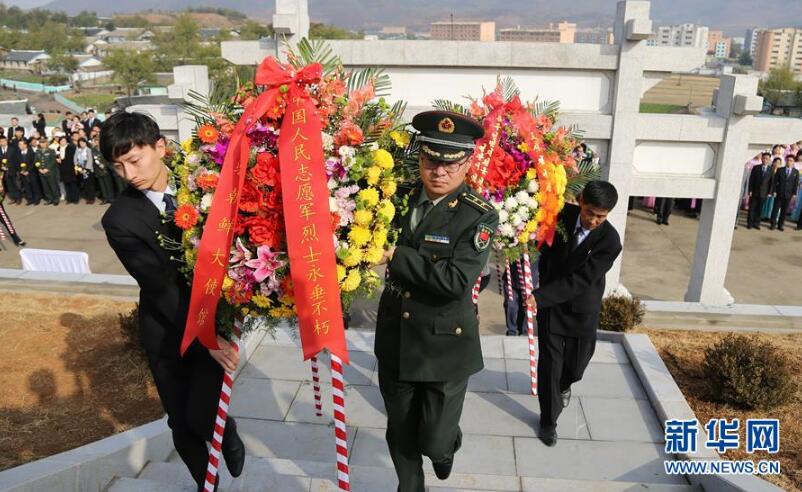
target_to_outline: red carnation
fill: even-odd
[[[259,209],[259,205],[261,201],[261,193],[255,185],[249,180],[245,180],[241,193],[239,204],[239,209],[244,212],[255,213]]]

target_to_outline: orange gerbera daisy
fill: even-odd
[[[209,144],[213,144],[217,142],[219,136],[219,132],[213,125],[209,124],[203,124],[198,130],[198,136],[203,143]]]
[[[190,229],[196,225],[199,217],[195,207],[190,204],[184,204],[176,209],[174,219],[175,224],[180,228],[184,230]]]

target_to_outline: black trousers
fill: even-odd
[[[776,226],[783,229],[786,218],[790,201],[790,197],[788,198],[784,198],[778,195],[775,199],[771,215],[771,226],[773,227]]]
[[[538,382],[538,398],[540,406],[540,427],[550,429],[556,427],[558,417],[563,410],[561,392],[570,388],[573,383],[581,380],[595,350],[596,341],[595,337],[570,337],[552,333],[548,330],[548,326],[540,327],[538,341],[539,355],[537,372]]]
[[[9,169],[4,176],[4,184],[5,190],[9,199],[14,202],[20,201],[22,197],[22,192],[20,178],[18,171]]]
[[[665,198],[661,197],[656,199],[655,206],[655,210],[657,217],[657,222],[667,222],[670,216],[674,206],[674,198]]]
[[[28,204],[39,204],[42,198],[42,191],[37,171],[33,170],[28,172],[28,175],[21,175],[24,192],[24,196]]]
[[[387,413],[388,419],[386,438],[390,454],[399,480],[398,492],[425,492],[422,456],[427,456],[435,463],[453,456],[462,439],[459,424],[468,382],[467,378],[458,381],[438,382],[411,382],[399,381],[388,371],[383,371],[380,363],[379,370],[379,385]]]
[[[765,199],[758,194],[753,194],[749,199],[749,206],[747,222],[748,226],[759,228],[761,220],[763,204]]]
[[[94,202],[96,198],[96,190],[94,173],[89,171],[86,178],[82,179],[81,183],[81,187],[83,194],[84,199],[88,202]]]
[[[168,425],[171,429],[175,448],[199,486],[203,485],[206,475],[208,456],[207,441],[211,441],[217,410],[217,406],[224,372],[222,368],[209,354],[208,350],[195,341],[183,358],[179,354],[179,338],[165,333],[154,324],[141,324],[141,337],[161,402],[168,416]],[[236,434],[236,424],[230,416],[227,421],[223,440],[224,446],[230,436]],[[148,316],[140,311],[140,316]]]
[[[68,203],[78,203],[80,199],[80,190],[79,185],[77,181],[70,182],[64,182],[65,190],[65,198]]]
[[[95,174],[101,193],[101,197],[104,201],[109,202],[113,201],[115,196],[113,178],[108,174],[101,175]]]

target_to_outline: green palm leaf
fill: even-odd
[[[466,115],[470,115],[469,109],[462,105],[449,100],[441,99],[437,99],[432,102],[432,104],[435,108],[443,111],[447,111]]]
[[[576,173],[569,174],[566,189],[566,199],[576,199],[587,184],[591,181],[597,180],[601,178],[601,170],[599,166],[594,163],[592,159],[584,159],[578,164]]]
[[[531,110],[532,116],[537,117],[541,115],[545,115],[551,119],[555,120],[559,112],[560,104],[558,100],[546,101],[542,101],[536,100]]]
[[[499,78],[498,82],[502,89],[502,93],[504,100],[508,102],[520,95],[520,91],[517,86],[513,78],[509,76],[503,78]]]
[[[368,67],[349,74],[346,86],[349,92],[361,89],[370,83],[373,83],[375,93],[377,97],[384,97],[389,95],[391,88],[391,83],[390,78],[381,67]]]
[[[338,55],[334,53],[330,45],[323,40],[310,40],[306,38],[302,38],[294,48],[285,44],[290,62],[296,69],[314,63],[321,63],[324,75],[328,75],[336,71],[342,66],[342,62]]]

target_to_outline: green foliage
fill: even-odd
[[[567,200],[576,200],[586,185],[591,181],[597,180],[601,179],[601,170],[599,166],[593,163],[592,159],[587,159],[580,161],[577,165],[577,171],[574,173],[568,172],[566,190],[565,196]]]
[[[749,52],[747,51],[743,51],[738,58],[738,62],[740,65],[747,66],[752,66],[754,62],[754,61]]]
[[[645,314],[645,310],[643,305],[639,298],[620,295],[611,295],[603,299],[601,307],[599,322],[599,329],[603,330],[621,332],[629,331],[642,322]]]
[[[126,88],[126,92],[129,98],[132,93],[140,84],[147,83],[151,83],[155,81],[154,73],[155,67],[151,53],[147,52],[137,53],[118,49],[110,52],[108,56],[104,59],[104,64],[110,69],[114,71],[114,80],[122,85]]]
[[[253,20],[248,20],[239,28],[240,35],[239,40],[257,40],[268,37],[272,37],[274,34],[272,27]]]
[[[288,47],[288,54],[290,63],[296,68],[300,68],[311,63],[321,63],[324,75],[328,75],[339,69],[343,65],[340,59],[326,42],[322,40],[311,40],[304,38],[297,43],[296,48]]]
[[[67,73],[72,73],[78,68],[79,64],[78,60],[71,55],[60,53],[54,53],[51,57],[47,64],[49,69],[56,72]]]
[[[787,403],[794,398],[797,388],[788,356],[778,347],[768,341],[762,341],[757,338],[740,335],[730,334],[718,343],[706,350],[703,368],[711,398],[717,401],[745,409],[770,409]]]
[[[89,93],[83,92],[80,94],[72,94],[65,96],[74,102],[86,108],[91,108],[95,109],[97,113],[102,113],[109,109],[115,102],[117,96],[109,93]]]
[[[173,29],[166,31],[161,31],[156,34],[153,40],[157,54],[157,62],[160,70],[170,69],[177,64],[184,64],[197,57],[201,44],[200,25],[188,14],[184,13],[177,16]]]
[[[793,72],[787,67],[772,69],[768,77],[759,83],[759,94],[763,96],[765,100],[773,106],[777,105],[786,94],[790,93],[799,92],[802,88],[802,83],[796,81]]]
[[[186,12],[197,13],[210,13],[219,15],[225,17],[230,20],[238,21],[247,19],[247,15],[244,13],[233,9],[209,7],[202,6],[200,7],[189,7],[185,9]]]
[[[363,35],[359,33],[356,33],[334,26],[327,25],[323,23],[311,23],[309,33],[310,39],[362,39]]]
[[[470,115],[468,108],[462,105],[449,100],[437,99],[432,102],[432,104],[435,108],[443,111],[447,111],[466,115]]]
[[[80,13],[73,17],[69,21],[69,25],[77,27],[96,27],[99,23],[97,15],[95,12],[81,11]]]
[[[641,113],[664,114],[675,114],[685,109],[687,106],[671,104],[653,103],[640,103],[639,112]]]
[[[390,77],[385,73],[383,68],[377,67],[369,67],[350,74],[347,81],[347,88],[349,92],[361,89],[372,82],[374,86],[374,90],[377,97],[388,96],[391,89],[391,84]]]

